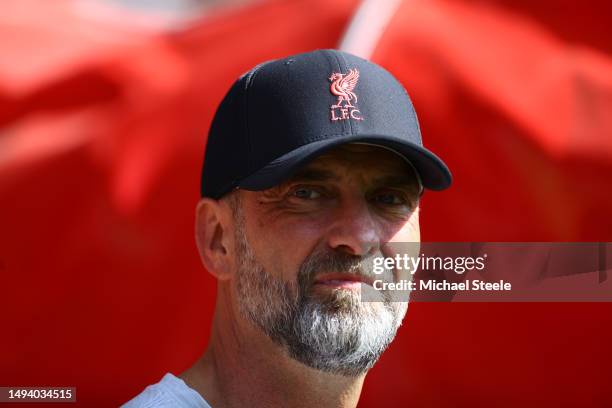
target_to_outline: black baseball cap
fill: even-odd
[[[348,53],[330,49],[314,51],[262,63],[241,76],[232,86],[216,111],[208,136],[201,181],[201,196],[217,199],[236,188],[256,191],[270,188],[282,182],[310,160],[333,147],[346,143],[365,143],[390,149],[404,158],[413,166],[424,188],[440,191],[450,186],[452,179],[449,169],[442,160],[423,146],[417,116],[406,90],[389,72],[374,63]]]

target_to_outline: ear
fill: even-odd
[[[196,238],[196,242],[202,263],[209,272],[219,280],[227,280],[231,278],[233,261],[230,256],[229,245],[232,245],[231,224],[233,220],[230,216],[227,205],[219,201],[208,198],[202,198],[198,203],[196,207],[195,226]]]

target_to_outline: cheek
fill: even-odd
[[[389,241],[394,242],[420,242],[420,238],[419,217],[418,211],[416,211],[409,219],[392,237]]]
[[[277,218],[255,223],[248,230],[248,239],[258,260],[268,273],[287,282],[295,282],[299,268],[304,261],[312,252],[319,242],[323,234],[323,229],[324,222],[320,219],[290,219],[277,217]]]
[[[420,232],[418,210],[410,218],[392,237],[388,242],[395,243],[385,247],[383,251],[384,256],[393,258],[397,255],[402,257],[406,255],[410,257],[418,257],[420,250]],[[404,269],[399,270],[395,269],[394,272],[394,278],[396,281],[412,279],[412,274],[408,271]],[[408,243],[418,243],[416,245]]]

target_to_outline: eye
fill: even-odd
[[[380,193],[375,195],[374,197],[374,201],[380,204],[389,205],[400,205],[405,203],[402,197],[398,194],[389,192],[384,192],[386,193]]]
[[[307,200],[311,200],[316,199],[321,197],[321,193],[315,189],[303,187],[302,187],[295,189],[291,194],[291,196],[301,199]]]

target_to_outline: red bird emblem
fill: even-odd
[[[350,69],[347,74],[333,73],[329,79],[332,82],[330,88],[332,94],[337,96],[338,98],[336,105],[332,105],[331,108],[340,108],[343,101],[345,103],[344,107],[354,107],[351,101],[357,102],[357,96],[353,91],[359,78],[359,71],[356,69]]]

